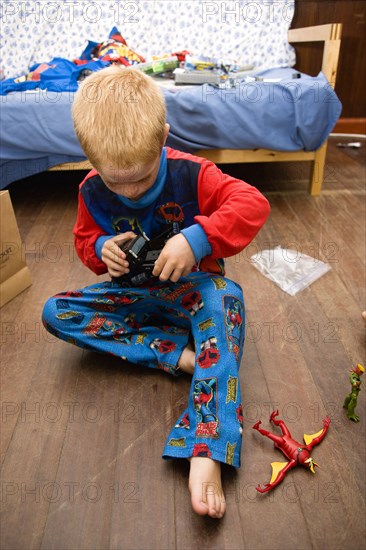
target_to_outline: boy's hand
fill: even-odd
[[[158,276],[161,281],[165,281],[169,279],[173,282],[177,282],[181,276],[185,276],[189,274],[196,261],[192,250],[186,238],[181,234],[177,234],[168,240],[155,263],[153,274],[154,276]]]
[[[113,237],[105,242],[102,248],[101,255],[102,253],[102,260],[106,265],[108,269],[108,273],[113,277],[119,277],[129,272],[129,265],[126,259],[125,253],[117,246],[137,236],[132,232],[127,232]]]

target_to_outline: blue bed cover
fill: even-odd
[[[240,80],[232,89],[221,89],[208,85],[185,87],[163,88],[166,99],[170,132],[166,145],[192,153],[200,149],[251,149],[262,148],[282,151],[315,150],[325,141],[341,114],[341,104],[337,96],[322,73],[314,78],[301,73],[301,78],[293,79],[295,70],[291,68],[280,68],[257,73],[264,81]],[[51,167],[61,163],[85,160],[85,156],[78,143],[73,128],[71,117],[72,93],[60,93],[37,89],[27,92],[10,93],[0,98],[1,143],[0,148],[0,190],[15,181],[46,170]]]

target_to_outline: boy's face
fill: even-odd
[[[117,169],[106,166],[100,169],[99,173],[104,183],[111,191],[128,199],[136,201],[140,199],[153,185],[156,179],[159,170],[161,154],[156,159],[149,163],[138,165],[128,169]],[[169,132],[170,127],[167,123],[165,124],[163,145],[164,145]]]
[[[115,169],[111,167],[103,167],[99,172],[102,179],[105,184],[112,192],[131,200],[138,200],[151,188],[155,181],[159,170],[160,162],[160,155],[153,162],[135,166],[128,169]]]

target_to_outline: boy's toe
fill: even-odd
[[[211,517],[216,518],[217,516],[217,505],[215,495],[209,495],[207,499],[208,511],[208,515]]]
[[[192,507],[195,512],[200,515],[205,515],[209,514],[209,508],[208,504],[203,501],[202,498],[202,491],[200,486],[196,486],[191,488],[191,499]]]
[[[224,516],[226,509],[226,502],[224,498],[223,498],[220,503],[220,513],[219,517],[222,518]]]

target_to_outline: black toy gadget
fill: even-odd
[[[129,263],[129,273],[117,278],[112,279],[123,287],[127,282],[129,286],[139,286],[153,278],[152,273],[156,261],[166,243],[169,238],[179,233],[179,223],[173,222],[167,229],[156,237],[150,240],[145,233],[119,245],[120,249],[126,254],[126,259]]]

